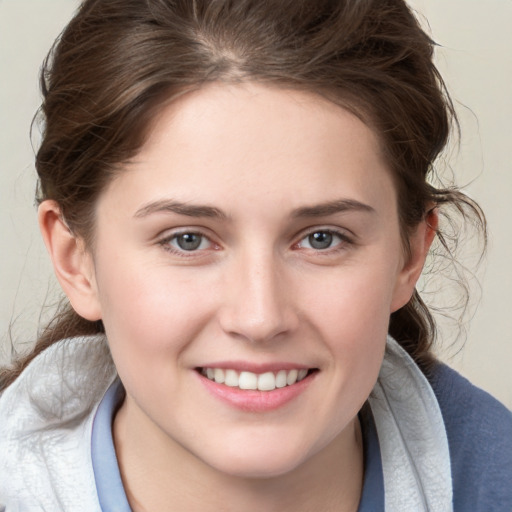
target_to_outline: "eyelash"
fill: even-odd
[[[344,232],[333,229],[325,228],[315,228],[301,235],[300,240],[292,245],[293,249],[297,250],[304,249],[308,251],[313,251],[318,254],[329,255],[347,249],[347,245],[349,246],[354,244],[353,239]],[[157,242],[164,250],[182,257],[196,257],[213,246],[219,248],[209,237],[199,231],[189,230],[182,231],[173,233]],[[309,237],[320,234],[331,236],[338,239],[338,243],[333,246],[331,245],[325,248],[320,248],[308,247],[304,248],[299,245],[309,238]],[[192,250],[188,250],[174,246],[172,242],[185,235],[200,237],[200,242],[198,247]],[[201,245],[206,241],[209,245],[209,247],[201,249]]]
[[[305,233],[301,238],[293,247],[301,250],[300,244],[307,240],[312,236],[318,234],[328,235],[338,239],[338,243],[329,246],[323,249],[311,247],[302,249],[313,251],[318,254],[327,255],[331,255],[347,249],[347,246],[350,246],[354,244],[354,240],[343,231],[327,228],[314,228]]]
[[[206,241],[211,245],[215,246],[214,242],[213,242],[204,234],[200,232],[192,230],[184,230],[182,231],[173,233],[158,241],[158,244],[165,250],[173,254],[183,257],[197,257],[199,253],[203,252],[208,249],[200,249],[200,246]],[[188,250],[171,245],[172,241],[176,241],[179,237],[186,236],[184,235],[196,236],[201,238],[200,244],[198,248],[193,250]]]

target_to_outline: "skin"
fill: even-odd
[[[87,319],[103,319],[114,360],[128,395],[114,421],[114,440],[124,483],[133,510],[245,510],[342,511],[357,510],[363,479],[362,443],[357,415],[376,381],[383,356],[390,313],[408,303],[434,233],[435,218],[420,224],[411,238],[411,256],[406,258],[401,241],[395,188],[374,132],[351,113],[314,95],[253,84],[211,85],[188,95],[164,108],[141,151],[103,191],[96,207],[95,247],[87,251],[60,221],[58,205],[48,200],[40,206],[40,225],[58,277],[74,308]],[[263,412],[244,411],[223,402],[206,390],[196,369],[221,361],[239,361],[261,364],[287,362],[317,370],[303,392],[280,408]],[[197,250],[180,250],[177,235],[186,232],[202,236]],[[332,234],[332,245],[319,249],[312,245],[311,233]]]

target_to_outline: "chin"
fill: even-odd
[[[287,450],[282,446],[278,448],[274,445],[272,446],[267,446],[262,449],[256,446],[252,446],[249,450],[241,448],[224,453],[205,461],[216,470],[224,474],[236,477],[250,479],[262,479],[282,476],[293,471],[309,458],[309,454],[306,454],[300,445]]]
[[[268,459],[264,461],[254,461],[250,460],[236,461],[225,461],[219,466],[215,468],[224,474],[234,477],[246,479],[263,479],[279,477],[291,473],[301,463]]]

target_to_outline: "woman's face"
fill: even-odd
[[[300,92],[249,84],[241,85],[211,85],[187,95],[163,110],[141,151],[106,189],[98,201],[93,271],[96,299],[107,333],[114,361],[128,394],[121,413],[142,438],[158,439],[164,451],[186,454],[226,474],[250,476],[270,476],[289,472],[344,437],[352,439],[357,414],[376,381],[384,350],[390,313],[407,302],[413,287],[401,245],[394,187],[374,133],[354,115],[316,96]]]

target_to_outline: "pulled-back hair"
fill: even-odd
[[[70,230],[90,247],[94,247],[94,206],[101,191],[120,170],[120,164],[134,156],[143,144],[157,113],[174,98],[211,82],[253,82],[314,92],[351,111],[377,132],[397,189],[399,217],[405,252],[409,235],[431,208],[451,204],[462,213],[469,212],[484,226],[483,216],[477,205],[456,189],[436,189],[427,182],[435,159],[446,144],[455,115],[451,101],[432,59],[434,44],[403,0],[85,0],[50,52],[41,72],[43,136],[36,162],[39,179],[38,200],[55,199]],[[408,304],[391,315],[389,331],[425,371],[432,361],[431,346],[436,332],[433,318],[416,291]],[[78,316],[67,303],[43,332],[31,353],[0,375],[0,389],[8,385],[39,352],[61,338],[103,332],[102,322],[90,322]]]

